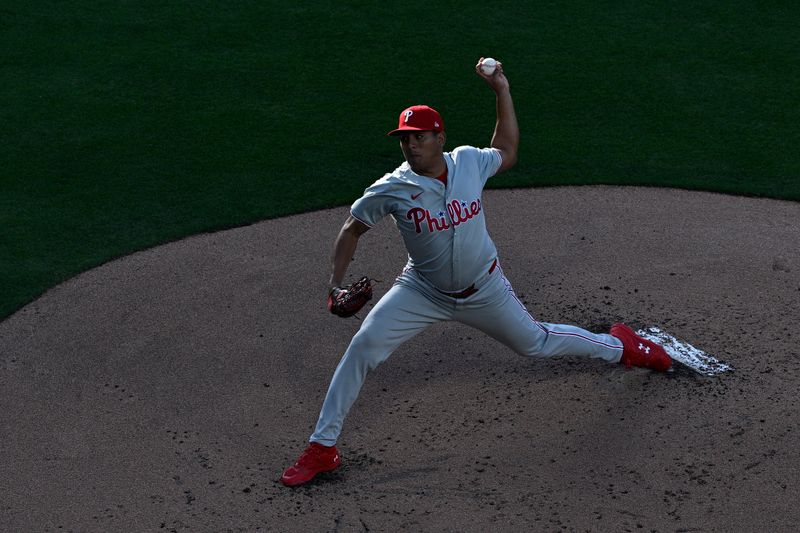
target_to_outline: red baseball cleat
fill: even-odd
[[[670,367],[672,362],[670,357],[662,347],[655,343],[639,336],[629,327],[623,324],[619,323],[613,325],[610,330],[611,335],[621,340],[623,344],[623,353],[620,363],[628,367],[635,366],[650,368],[659,371],[666,372]]]
[[[341,464],[341,458],[335,446],[327,447],[312,441],[301,455],[295,464],[286,469],[281,478],[281,482],[287,486],[296,486],[304,484],[313,479],[317,474],[334,470]]]

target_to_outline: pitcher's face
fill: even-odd
[[[399,135],[400,141],[401,149],[406,160],[414,171],[419,174],[423,174],[427,170],[435,168],[440,164],[445,140],[445,136],[443,132],[438,133],[431,131],[415,131]]]

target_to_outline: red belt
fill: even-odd
[[[478,292],[478,288],[475,287],[475,284],[472,284],[471,286],[459,292],[450,293],[442,291],[438,289],[437,290],[441,293],[449,297],[457,299],[461,299],[466,298]],[[488,272],[490,274],[494,271],[497,266],[497,259],[495,259],[492,264]]]

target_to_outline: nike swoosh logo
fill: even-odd
[[[424,191],[412,196],[411,197],[412,200],[416,200]]]

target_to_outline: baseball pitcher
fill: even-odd
[[[496,124],[489,148],[461,146],[445,153],[446,137],[444,120],[436,110],[426,105],[414,105],[400,112],[397,128],[387,134],[397,139],[406,162],[371,185],[354,204],[334,243],[328,309],[341,316],[351,316],[373,296],[369,280],[363,278],[348,288],[341,285],[360,237],[385,216],[392,216],[408,250],[408,261],[395,283],[367,315],[336,368],[309,444],[297,461],[284,472],[280,480],[287,486],[303,485],[320,473],[336,469],[342,461],[335,445],[346,416],[357,397],[367,375],[403,343],[434,323],[455,320],[476,328],[524,356],[549,357],[564,355],[579,356],[667,371],[672,362],[661,346],[639,337],[626,325],[616,323],[607,334],[596,334],[574,326],[537,322],[518,298],[504,275],[495,245],[487,232],[481,198],[487,179],[512,167],[517,160],[519,131],[508,80],[499,61],[490,75],[481,69],[483,57],[476,66],[476,72],[494,91],[496,98]]]

